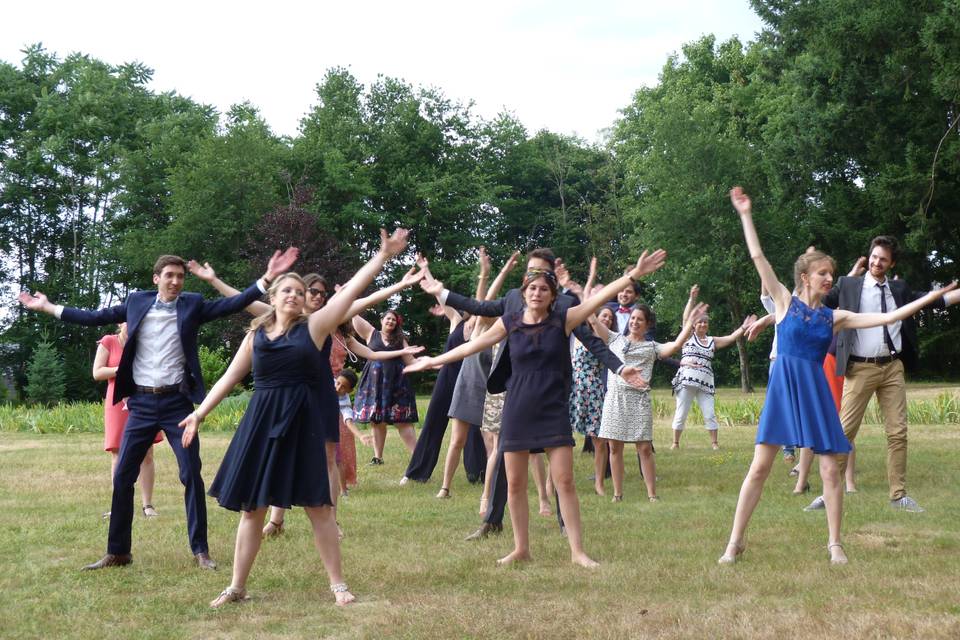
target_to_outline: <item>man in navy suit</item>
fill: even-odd
[[[198,440],[184,447],[179,423],[203,400],[205,393],[198,355],[197,336],[201,324],[239,311],[262,296],[273,279],[287,270],[296,259],[297,249],[289,249],[283,254],[275,253],[262,279],[236,296],[207,302],[199,294],[182,292],[186,269],[186,262],[178,256],[161,255],[153,268],[153,282],[159,289],[132,293],[121,305],[99,310],[85,310],[51,304],[44,294],[21,292],[19,299],[28,309],[45,312],[70,323],[92,326],[127,322],[128,335],[117,371],[113,403],[119,403],[126,397],[129,411],[115,472],[107,553],[98,561],[83,568],[87,570],[126,565],[132,562],[131,535],[135,483],[141,463],[157,432],[163,430],[178,462],[180,480],[184,485],[190,547],[198,567],[215,570],[216,565],[209,556],[205,499]]]

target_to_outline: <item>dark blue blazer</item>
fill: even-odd
[[[482,301],[450,291],[445,304],[455,309],[482,316],[495,317],[522,312],[525,306],[520,289],[511,289],[504,298],[491,301]],[[582,323],[572,331],[577,339],[609,369],[616,372],[623,363],[617,356],[610,351],[606,343],[597,337],[586,323]],[[505,340],[501,345],[491,369],[487,384],[488,392],[499,393],[505,390],[506,379],[510,376],[509,358]],[[554,304],[554,309],[560,311],[579,304],[579,299],[572,295],[560,293]],[[572,377],[572,366],[568,366],[568,374]]]
[[[212,301],[205,300],[200,294],[181,292],[177,300],[177,327],[185,359],[185,370],[180,389],[194,403],[203,402],[205,392],[198,354],[197,336],[201,324],[238,312],[262,296],[259,287],[255,284],[237,295]],[[75,324],[94,326],[126,322],[128,337],[124,346],[116,377],[113,402],[117,404],[123,398],[133,395],[136,390],[133,374],[133,363],[136,353],[141,323],[157,297],[157,291],[142,291],[131,293],[122,304],[99,310],[88,310],[64,307],[60,320]]]

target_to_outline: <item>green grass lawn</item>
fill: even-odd
[[[812,496],[794,497],[787,467],[778,461],[749,530],[744,560],[734,566],[717,566],[732,520],[738,488],[751,458],[754,428],[734,427],[720,430],[721,452],[712,451],[702,427],[688,428],[681,451],[669,451],[669,423],[658,419],[656,433],[660,504],[647,503],[635,463],[628,466],[626,496],[620,505],[592,493],[590,457],[574,456],[588,552],[603,564],[595,572],[574,567],[554,519],[531,515],[532,562],[522,567],[498,568],[494,561],[512,548],[509,525],[502,536],[468,544],[462,538],[477,526],[479,487],[469,485],[459,471],[449,500],[437,500],[438,471],[430,484],[397,485],[408,459],[394,432],[389,435],[384,467],[361,467],[360,484],[340,507],[345,574],[360,602],[344,610],[335,607],[302,510],[289,514],[285,536],[264,544],[248,584],[252,601],[214,612],[206,604],[229,583],[237,515],[208,500],[211,554],[221,564],[218,572],[202,572],[192,566],[175,460],[165,444],[157,450],[156,520],[135,517],[132,566],[84,573],[78,567],[98,558],[105,550],[107,524],[99,515],[110,507],[109,461],[98,434],[0,434],[0,638],[515,638],[960,638],[960,501],[960,436],[955,425],[911,425],[908,490],[928,511],[923,514],[898,513],[888,508],[882,428],[865,425],[858,440],[859,494],[847,498],[843,530],[850,566],[828,566],[824,514],[800,511]],[[227,445],[230,433],[202,434],[204,476],[209,484]]]

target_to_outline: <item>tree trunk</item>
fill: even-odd
[[[736,341],[737,349],[740,363],[741,385],[741,391],[744,393],[751,393],[754,391],[751,380],[749,361],[746,346],[745,338],[741,335]],[[730,305],[733,322],[737,327],[743,320],[743,310],[737,299],[733,298],[730,301]]]

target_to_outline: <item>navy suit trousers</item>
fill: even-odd
[[[177,424],[193,411],[192,401],[181,393],[161,394],[163,395],[139,394],[127,398],[127,406],[130,412],[121,443],[117,465],[113,480],[113,491],[107,553],[126,554],[131,552],[131,533],[134,508],[134,486],[140,471],[140,466],[158,431],[163,430],[178,462],[180,480],[185,488],[184,498],[191,552],[195,553],[208,552],[207,535],[207,520],[204,484],[201,475],[201,467],[199,437],[185,450],[180,443],[183,431]]]

